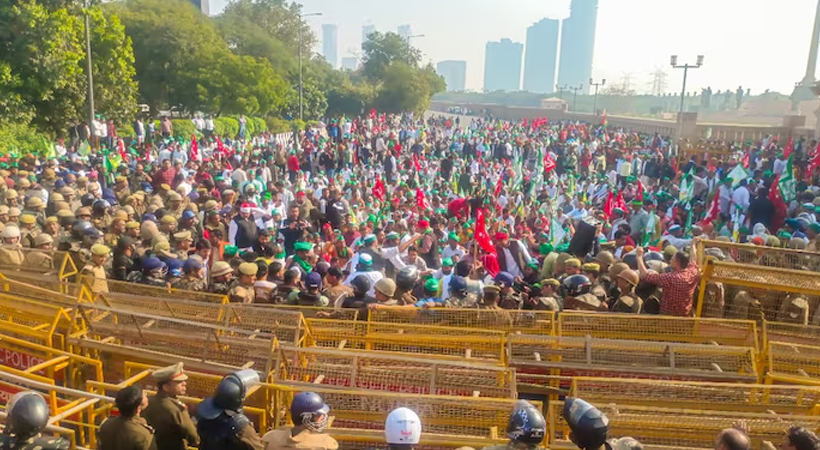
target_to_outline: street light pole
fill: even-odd
[[[407,36],[406,40],[409,47],[411,44],[411,40],[415,38],[420,38],[427,37],[423,34],[419,34],[417,35],[413,35]]]
[[[686,87],[688,72],[689,69],[695,69],[700,68],[703,64],[704,59],[704,55],[698,55],[696,63],[692,64],[686,63],[682,65],[677,65],[678,59],[677,55],[672,55],[670,59],[671,66],[675,69],[683,69],[684,71],[683,81],[681,93],[681,97],[679,113],[684,113],[684,107]]]
[[[577,97],[577,92],[583,89],[583,84],[580,84],[578,87],[570,86],[569,87],[570,90],[574,91],[573,104],[572,112],[574,113],[578,110],[576,109]]]
[[[86,136],[91,140],[91,135],[93,135],[93,124],[95,116],[94,94],[93,83],[91,43],[90,20],[88,9],[90,6],[89,0],[85,0],[83,9],[85,29],[87,69],[87,81],[88,87],[87,92],[89,112],[88,113],[88,127],[90,136]]]
[[[302,49],[302,23],[300,23],[298,30],[298,49],[299,71],[299,119],[303,121],[303,72]],[[300,18],[315,16],[321,16],[323,13],[311,13],[307,14],[302,14]]]
[[[600,83],[595,83],[593,79],[591,77],[589,80],[590,86],[594,86],[595,87],[594,92],[594,96],[593,115],[597,116],[597,102],[598,90],[599,86],[601,86],[605,85],[606,81],[606,79],[602,79]]]

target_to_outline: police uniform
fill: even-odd
[[[25,256],[23,252],[19,243],[12,245],[5,245],[0,248],[0,265],[5,266],[19,266],[23,263]]]
[[[445,306],[452,308],[472,308],[478,304],[478,298],[475,294],[471,293],[467,293],[464,297],[460,298],[458,296],[454,295],[445,301]]]
[[[199,435],[188,411],[186,405],[173,396],[168,395],[165,391],[161,390],[149,400],[148,406],[141,414],[150,426],[154,428],[157,450],[186,450],[188,446],[196,447],[199,443]],[[156,371],[152,374],[158,384],[176,381],[184,381],[189,378],[184,372],[182,362]]]
[[[332,437],[325,433],[316,433],[311,431],[306,428],[294,435],[292,426],[284,426],[270,431],[263,436],[262,440],[265,445],[265,450],[335,450],[339,448],[338,442]]]
[[[80,273],[81,276],[93,279],[91,287],[93,292],[108,292],[108,287],[106,277],[106,271],[104,266],[95,264],[93,261],[89,261],[82,269]],[[106,245],[96,244],[91,249],[91,254],[98,256],[106,256],[109,254],[110,250]]]
[[[522,305],[522,300],[519,295],[512,292],[505,294],[501,293],[498,305],[503,309],[514,310],[520,309]]]
[[[21,441],[11,436],[4,434],[0,434],[0,450],[66,450],[70,448],[70,442],[64,438],[52,436],[42,436],[40,435]]]
[[[228,291],[229,301],[233,303],[254,303],[255,297],[255,291],[253,285],[246,285],[238,283]],[[239,272],[244,275],[255,275],[257,272],[257,266],[253,263],[242,263],[239,267]]]
[[[208,287],[205,281],[201,278],[188,276],[185,276],[171,286],[174,288],[183,290],[198,291],[205,291]]]
[[[98,450],[120,450],[124,449],[141,450],[158,450],[156,444],[154,437],[154,430],[149,426],[144,418],[138,416],[130,418],[120,416],[116,417],[110,417],[101,424],[98,437],[99,441]]]
[[[45,251],[41,250],[35,250],[28,253],[27,254],[24,261],[23,266],[31,270],[39,271],[45,273],[52,271],[54,268],[53,256]],[[50,235],[43,233],[38,236],[34,241],[35,248],[36,247],[50,243],[53,243],[53,239]]]
[[[633,313],[637,314],[641,312],[643,304],[643,301],[632,291],[621,294],[614,302],[610,310],[617,313]]]
[[[249,418],[242,413],[241,404],[244,400],[244,394],[247,390],[246,380],[250,379],[249,373],[253,373],[253,377],[258,384],[258,374],[251,370],[246,369],[227,376],[220,383],[216,390],[216,396],[207,398],[197,406],[197,428],[200,438],[199,450],[264,450],[265,446]],[[220,395],[221,385],[230,381],[232,385],[238,382],[243,384],[241,398],[226,398],[235,394]]]

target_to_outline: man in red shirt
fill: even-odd
[[[167,159],[162,161],[162,167],[154,174],[153,179],[155,189],[159,190],[162,184],[166,184],[173,189],[174,187],[174,180],[177,173],[175,169],[171,166],[171,162]]]
[[[648,271],[643,260],[644,249],[640,247],[636,248],[637,260],[641,280],[662,287],[663,291],[660,307],[660,313],[665,315],[684,316],[692,316],[693,297],[700,276],[697,264],[697,244],[701,238],[695,237],[691,244],[691,249],[689,255],[682,251],[677,252],[671,259],[670,264],[673,271],[661,274]]]
[[[292,151],[290,155],[287,159],[287,166],[288,170],[289,180],[292,185],[296,183],[298,173],[300,169],[299,161],[296,155],[295,151]]]

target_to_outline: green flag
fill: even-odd
[[[796,181],[794,177],[794,172],[792,160],[792,156],[789,156],[785,169],[781,175],[778,183],[784,202],[787,204],[796,198]]]

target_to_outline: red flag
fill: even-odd
[[[611,217],[615,206],[614,203],[614,191],[611,190],[603,206],[603,210],[604,214],[608,217]]]
[[[711,223],[719,217],[720,212],[719,197],[721,196],[716,192],[703,220],[698,223],[701,225],[705,225]]]
[[[601,121],[601,125],[603,126],[607,126],[607,112],[605,111],[604,110],[603,115]]]
[[[792,153],[794,149],[794,145],[793,138],[790,137],[785,146],[783,151],[784,159],[788,159],[789,157]]]
[[[420,163],[418,157],[418,155],[414,153],[412,157],[412,161],[414,165],[417,172],[421,172],[421,168]]]
[[[775,177],[775,178],[769,192],[769,198],[772,202],[774,204],[775,212],[771,222],[772,226],[772,230],[778,230],[783,224],[787,215],[787,206],[784,201],[781,191],[779,187],[780,175]]]
[[[377,115],[377,113],[376,109],[371,109],[370,113],[370,117],[371,119],[375,119]]]
[[[223,143],[220,137],[218,135],[216,138],[217,145],[217,149],[220,154],[224,155],[225,153],[225,148]]]
[[[502,189],[503,185],[503,173],[499,175],[499,179],[497,185],[495,189],[494,196],[498,197]]]
[[[644,201],[644,187],[640,179],[638,179],[637,184],[638,184],[637,189],[636,197],[635,198],[640,201]]]
[[[124,141],[120,138],[118,138],[117,141],[118,151],[121,157],[122,161],[124,161],[124,162],[128,161],[127,155],[125,149]]]
[[[474,238],[477,244],[487,253],[495,254],[496,252],[495,248],[492,243],[486,229],[485,220],[485,213],[483,208],[478,208],[476,215],[476,220],[474,232]]]
[[[807,168],[806,179],[810,180],[813,173],[816,168],[820,167],[820,142],[818,142],[818,145],[813,155],[811,155]]]
[[[377,197],[380,201],[384,201],[385,191],[385,187],[380,177],[378,176],[377,176],[375,185],[372,189],[372,191],[373,195]]]
[[[193,135],[192,134],[191,139],[190,158],[194,160],[198,159],[198,143],[195,136]]]
[[[423,210],[428,210],[430,205],[426,202],[424,193],[420,188],[416,188],[416,203],[417,207]]]
[[[550,173],[556,166],[556,162],[549,151],[546,151],[545,154],[543,162],[544,166],[544,169],[546,173]]]
[[[677,159],[676,157],[672,157],[671,163],[673,171],[673,173],[677,174],[678,172],[678,164]]]
[[[625,200],[622,192],[618,192],[618,194],[614,202],[614,206],[620,208],[625,211],[627,211],[627,208]]]
[[[744,168],[748,169],[750,162],[750,151],[751,150],[747,149],[744,154],[742,160],[742,164]]]

